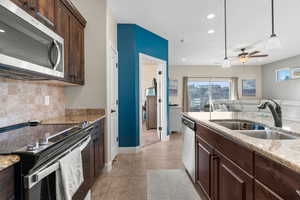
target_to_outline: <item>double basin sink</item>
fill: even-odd
[[[290,132],[282,130],[278,130],[267,126],[266,125],[250,121],[244,120],[211,120],[211,122],[213,122],[228,129],[238,131],[242,134],[251,137],[266,140],[287,140],[300,139],[300,136],[292,134]]]

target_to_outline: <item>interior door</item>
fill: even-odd
[[[163,125],[163,114],[162,116],[163,108],[163,92],[162,94],[163,88],[163,71],[161,66],[159,66],[157,70],[157,92],[156,90],[157,94],[157,134],[161,141],[161,137]]]
[[[167,88],[166,72],[167,74],[166,68],[166,64],[159,64],[157,71],[157,128],[157,133],[161,140],[166,140],[167,138],[167,125],[168,127],[167,120],[167,91],[166,86]]]
[[[111,157],[113,160],[118,153],[119,144],[118,137],[118,55],[116,51],[112,48],[111,47],[110,54],[110,58],[109,77],[110,81],[109,86],[110,99],[109,106],[110,111],[109,118],[109,123],[108,121],[110,131],[111,141]]]

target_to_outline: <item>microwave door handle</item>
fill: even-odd
[[[56,71],[59,64],[61,60],[61,54],[60,47],[57,41],[55,39],[53,42],[56,48],[58,53],[57,60],[53,68],[55,71]]]

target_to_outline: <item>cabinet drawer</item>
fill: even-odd
[[[254,174],[254,169],[253,165],[254,153],[245,147],[229,140],[225,138],[221,135],[210,129],[209,128],[202,125],[197,124],[196,133],[201,138],[216,149],[238,165],[239,166],[248,173],[252,175]]]
[[[300,174],[297,173],[280,164],[265,157],[255,152],[255,178],[273,191],[284,199],[291,200],[300,200]]]

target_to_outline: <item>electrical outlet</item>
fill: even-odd
[[[44,104],[47,105],[51,104],[50,103],[50,97],[49,96],[45,96],[44,100]]]

